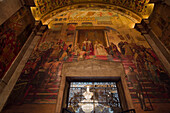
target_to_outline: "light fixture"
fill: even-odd
[[[82,103],[79,103],[79,107],[80,105],[82,109],[85,113],[91,113],[94,109],[93,100],[91,100],[91,97],[94,95],[92,94],[94,93],[90,92],[89,88],[90,89],[88,85],[86,90],[87,91],[83,93],[83,96],[86,98],[80,102]],[[95,104],[96,107],[98,104],[99,103],[97,101],[94,101],[98,103]]]

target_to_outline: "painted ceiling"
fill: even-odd
[[[85,9],[87,8],[83,8],[79,9],[75,9],[67,11],[64,11],[54,16],[47,21],[48,27],[55,30],[56,29],[62,24],[59,23],[80,23],[80,25],[86,24],[90,25],[90,24],[95,26],[100,25],[114,26],[115,29],[126,28],[133,28],[137,20],[129,16],[119,12],[110,10],[111,9],[105,9],[91,8]]]
[[[142,19],[148,18],[152,11],[154,6],[155,5],[148,2],[151,0],[34,0],[35,2],[36,7],[32,7],[31,9],[34,16],[36,20],[40,20],[44,22],[43,23],[47,24],[45,21],[57,14],[59,12],[61,12],[65,10],[76,9],[80,7],[93,7],[106,8],[114,10],[117,10],[121,12],[126,13],[131,16],[134,15],[139,16],[141,20]],[[81,5],[84,4],[83,6]]]

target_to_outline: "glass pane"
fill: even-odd
[[[98,113],[112,113],[121,112],[121,108],[119,99],[116,84],[116,82],[71,82],[70,86],[69,97],[68,106],[67,106],[70,111],[77,113]]]

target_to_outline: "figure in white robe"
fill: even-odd
[[[94,53],[97,57],[97,55],[106,56],[108,55],[107,51],[106,51],[104,46],[97,41],[95,41],[94,48]]]

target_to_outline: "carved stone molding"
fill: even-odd
[[[121,75],[123,76],[124,75],[124,71],[123,67],[121,63],[113,62],[104,61],[93,59],[88,59],[90,60],[85,60],[77,62],[68,63],[64,63],[63,65],[62,76],[88,76],[86,75],[91,76],[113,76],[117,77]]]
[[[87,59],[89,60],[85,60],[76,62],[66,62],[63,64],[61,76],[60,90],[59,91],[56,106],[56,112],[54,113],[61,113],[62,109],[63,98],[65,87],[66,81],[71,78],[76,78],[80,80],[101,80],[101,78],[104,82],[106,79],[113,80],[113,81],[117,80],[121,81],[122,86],[124,91],[124,96],[126,101],[127,107],[127,109],[134,109],[134,108],[130,94],[128,88],[125,78],[125,72],[122,63],[108,61],[104,61],[95,59]],[[125,109],[125,106],[124,107]]]

